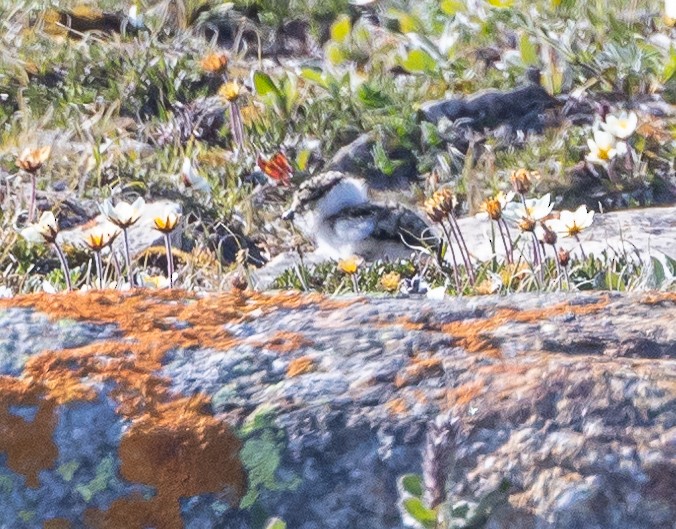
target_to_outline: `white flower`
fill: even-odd
[[[524,204],[518,201],[506,203],[503,213],[504,216],[510,220],[517,222],[527,219],[535,222],[541,220],[549,214],[553,208],[550,199],[549,193],[540,198],[534,199],[527,199]]]
[[[190,158],[185,157],[182,166],[180,174],[180,181],[186,188],[190,188],[199,191],[210,193],[211,189],[208,181],[199,175],[194,167]]]
[[[607,115],[605,122],[601,124],[602,127],[617,138],[622,139],[627,139],[633,134],[637,127],[638,119],[636,113],[632,112],[628,113],[623,111],[619,116],[611,115]]]
[[[142,272],[138,275],[141,281],[141,285],[146,288],[160,289],[169,288],[170,284],[169,278],[162,275],[157,275],[153,276],[146,273],[147,272]],[[178,273],[173,274],[174,281],[176,280]]]
[[[135,2],[129,9],[128,14],[128,19],[129,23],[132,27],[136,29],[140,29],[144,27],[143,14],[138,14],[138,6]]]
[[[625,154],[627,151],[627,145],[623,142],[617,142],[615,137],[609,132],[598,129],[593,131],[594,139],[588,139],[588,144],[590,151],[586,158],[589,162],[605,165],[616,156]]]
[[[588,211],[586,205],[582,205],[573,212],[566,210],[561,211],[559,218],[548,221],[547,226],[559,235],[563,237],[575,237],[585,229],[589,228],[593,224],[594,213],[593,209]]]
[[[426,299],[437,300],[442,300],[445,298],[446,286],[441,286],[439,287],[432,288],[426,291]]]
[[[106,223],[103,225],[97,226],[89,231],[83,239],[85,244],[93,251],[100,251],[107,246],[111,244],[120,232],[112,223]]]
[[[181,217],[180,213],[177,213],[172,207],[168,207],[164,209],[161,215],[154,218],[154,229],[166,234],[170,233],[176,228]]]
[[[676,20],[676,0],[665,0],[665,16],[669,19],[673,21]]]
[[[41,216],[38,223],[32,224],[20,231],[21,236],[29,242],[34,244],[49,243],[55,243],[58,232],[58,226],[54,214],[50,211],[46,211]]]
[[[14,295],[13,291],[8,287],[3,285],[4,286],[0,286],[0,298],[12,298]]]
[[[51,284],[48,280],[44,280],[42,283],[42,290],[46,293],[51,294],[55,294],[57,291],[54,285]]]
[[[134,224],[138,221],[142,214],[143,207],[145,206],[145,201],[140,197],[132,204],[122,201],[115,206],[113,206],[111,201],[107,200],[99,207],[101,212],[114,224],[120,228],[125,229]]]

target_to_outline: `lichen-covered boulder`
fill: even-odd
[[[293,293],[262,294],[238,291],[208,296],[172,291],[105,292],[83,294],[35,295],[0,301],[0,528],[258,528],[274,515],[301,529],[359,527],[400,528],[426,516],[432,506],[449,524],[496,529],[527,528],[671,529],[676,515],[676,406],[676,297],[673,293],[613,294],[552,294],[430,300],[407,298],[331,298]]]

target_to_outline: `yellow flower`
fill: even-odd
[[[338,268],[343,272],[350,275],[355,274],[358,270],[359,266],[363,263],[363,259],[355,255],[346,258],[338,261]]]
[[[235,101],[243,94],[244,90],[243,86],[236,81],[231,81],[226,83],[221,86],[218,92],[219,96],[228,101],[231,102]]]
[[[389,292],[393,292],[398,290],[401,279],[401,277],[399,273],[393,271],[386,274],[381,277],[380,283],[384,290]]]
[[[166,211],[162,216],[154,218],[155,229],[163,233],[167,234],[172,232],[176,227],[180,218],[180,215],[172,211]]]
[[[223,53],[214,52],[206,55],[201,59],[200,64],[203,69],[208,72],[213,73],[223,73],[227,67],[228,63],[228,58],[227,54]]]
[[[40,169],[49,157],[51,150],[51,146],[44,146],[44,147],[33,149],[25,148],[17,159],[16,163],[18,167],[29,173],[35,173]]]

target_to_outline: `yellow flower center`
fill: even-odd
[[[573,222],[572,226],[567,226],[567,228],[569,236],[574,237],[578,235],[578,234],[582,232],[582,228],[575,223],[577,222]]]
[[[597,154],[599,159],[604,160],[609,160],[610,158],[609,153],[612,148],[613,147],[607,146],[609,147],[602,147],[598,146],[598,152]]]

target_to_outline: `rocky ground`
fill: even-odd
[[[462,504],[486,507],[465,527],[516,528],[672,528],[676,513],[676,414],[676,336],[673,325],[676,303],[673,293],[523,295],[433,300],[410,298],[330,298],[292,293],[261,294],[237,291],[202,297],[184,292],[140,291],[18,297],[0,303],[0,528],[69,527],[253,528],[262,526],[268,516],[279,516],[291,526],[306,529],[357,527],[400,528],[411,521],[401,515],[401,475],[423,474],[423,498],[443,513]]]

